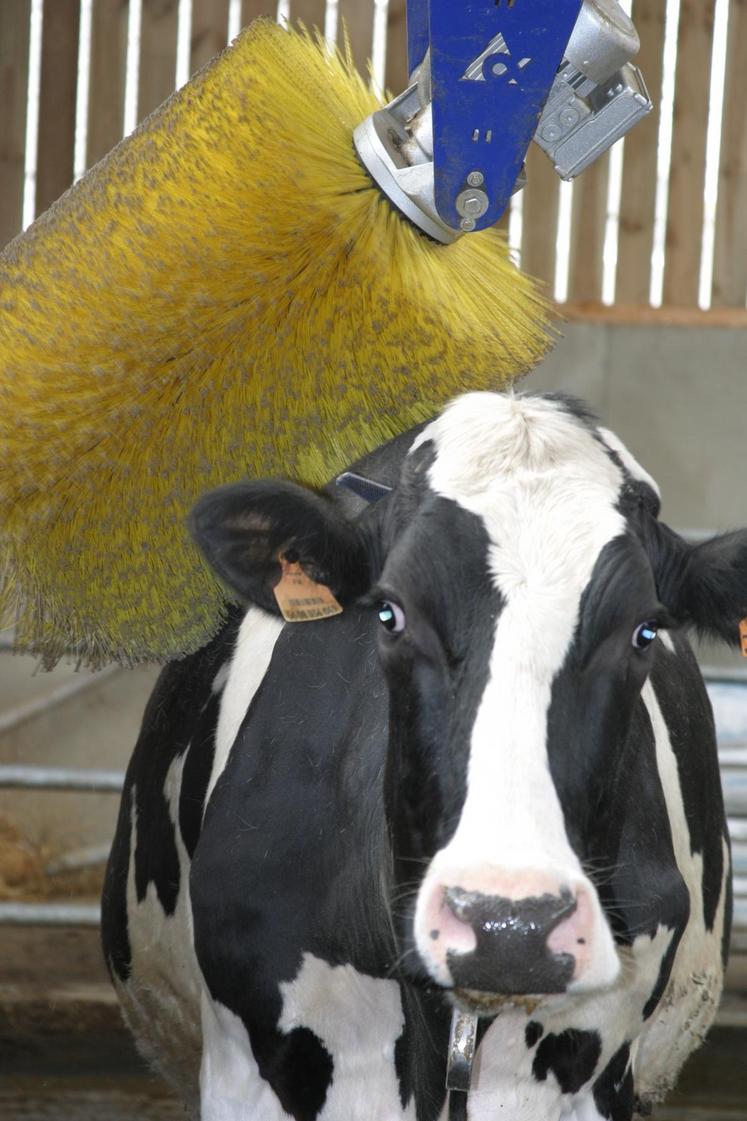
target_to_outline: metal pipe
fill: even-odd
[[[58,768],[12,765],[0,765],[0,787],[10,788],[121,793],[124,782],[124,773],[120,771],[86,769]]]
[[[718,755],[720,765],[722,770],[734,768],[738,770],[742,769],[747,770],[747,744],[739,742],[732,742],[720,747]]]
[[[99,866],[107,862],[110,851],[110,845],[106,844],[86,847],[68,852],[48,862],[45,868],[47,875],[54,876],[66,872],[82,870]]]
[[[725,804],[727,815],[735,817],[747,818],[747,773],[727,770],[722,775],[722,784]]]
[[[50,926],[95,927],[100,925],[101,914],[99,905],[93,904],[0,902],[0,925],[29,926]]]

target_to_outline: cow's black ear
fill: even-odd
[[[680,622],[695,626],[702,634],[721,639],[732,646],[740,643],[740,622],[747,617],[747,531],[743,530],[718,536],[696,545],[691,545],[660,523],[656,523],[656,530],[652,537],[653,555],[652,559],[659,597],[670,612]]]
[[[274,613],[279,613],[273,591],[281,576],[280,556],[298,560],[311,579],[327,586],[341,605],[352,601],[367,590],[370,583],[368,557],[363,538],[355,524],[348,521],[331,499],[291,483],[280,481],[262,481],[228,485],[205,494],[194,507],[189,522],[192,535],[218,577],[241,598]]]

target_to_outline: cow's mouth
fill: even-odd
[[[506,1008],[513,1007],[520,1008],[528,1014],[532,1014],[542,999],[540,995],[530,995],[497,993],[461,988],[453,988],[451,992],[454,1002],[459,1009],[469,1013],[484,1016],[495,1016]]]

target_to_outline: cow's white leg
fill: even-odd
[[[241,1019],[220,1003],[213,1001],[207,992],[203,991],[201,1002],[203,1049],[200,1077],[201,1121],[292,1121],[267,1082],[261,1076],[252,1051],[248,1034]]]

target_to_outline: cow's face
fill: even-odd
[[[655,509],[656,494],[637,466],[635,483],[589,425],[557,401],[472,394],[456,403],[427,429],[409,456],[392,508],[393,538],[374,595],[382,600],[380,650],[391,691],[391,747],[387,788],[400,891],[413,884],[403,926],[428,973],[441,984],[474,994],[578,991],[612,984],[620,967],[612,935],[587,867],[610,865],[598,824],[617,777],[616,762],[638,694],[652,663],[656,628],[665,620],[648,557],[625,513],[626,489]]]
[[[747,546],[739,535],[692,550],[656,521],[658,503],[653,483],[616,440],[557,399],[474,394],[455,401],[414,443],[392,498],[363,525],[348,523],[329,501],[286,484],[250,484],[213,493],[198,505],[192,527],[221,577],[253,602],[272,609],[279,554],[292,548],[316,580],[328,584],[343,604],[365,593],[378,620],[380,654],[390,690],[390,745],[386,778],[386,797],[397,881],[392,898],[405,966],[458,993],[463,1001],[490,1011],[500,994],[578,992],[612,985],[620,968],[612,934],[592,874],[617,858],[606,847],[606,823],[620,776],[621,754],[639,694],[656,655],[657,628],[691,621],[736,640],[739,619],[747,613]]]

